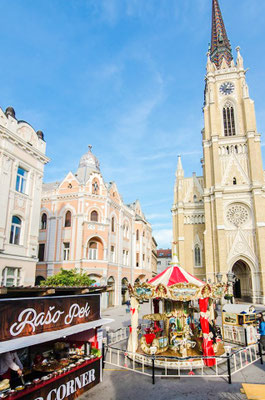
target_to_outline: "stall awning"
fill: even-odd
[[[95,328],[101,326],[106,325],[114,321],[112,320],[114,319],[102,318],[97,320],[72,326],[59,330],[48,332],[46,332],[34,335],[30,335],[25,337],[18,338],[2,342],[0,342],[0,354],[3,353],[35,345],[42,343],[59,339],[63,338],[65,336],[69,336],[75,334]]]

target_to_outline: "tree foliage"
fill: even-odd
[[[76,269],[66,270],[62,268],[58,274],[49,277],[45,280],[41,282],[41,286],[54,286],[52,287],[61,286],[91,286],[96,281],[92,279],[81,270],[82,271],[78,273]]]

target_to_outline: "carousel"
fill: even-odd
[[[216,325],[215,299],[220,299],[227,291],[227,285],[221,283],[213,284],[208,284],[191,275],[180,266],[176,255],[174,255],[171,266],[146,283],[138,283],[134,287],[128,286],[131,299],[131,321],[130,334],[128,342],[128,352],[133,353],[136,360],[147,364],[151,364],[150,354],[155,356],[155,366],[164,368],[166,363],[168,368],[197,368],[203,365],[214,366],[217,360],[211,356],[220,356],[225,353],[220,331]],[[152,312],[142,318],[148,321],[147,327],[140,333],[138,318],[140,303],[145,300],[150,300]]]

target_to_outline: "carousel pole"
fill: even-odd
[[[128,341],[128,351],[134,353],[137,351],[138,345],[138,326],[139,322],[138,320],[139,316],[138,311],[139,303],[137,299],[133,296],[131,298],[131,306],[130,310],[131,316],[131,320],[130,335]]]

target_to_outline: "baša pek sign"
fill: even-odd
[[[87,365],[60,378],[56,378],[53,382],[46,384],[38,389],[29,390],[26,394],[19,399],[23,400],[70,400],[77,399],[80,395],[94,386],[100,381],[100,359],[99,359]]]
[[[96,320],[100,318],[100,295],[82,295],[80,296],[56,297],[37,298],[11,299],[0,300],[0,341],[4,341],[26,336],[59,330],[72,326]]]

